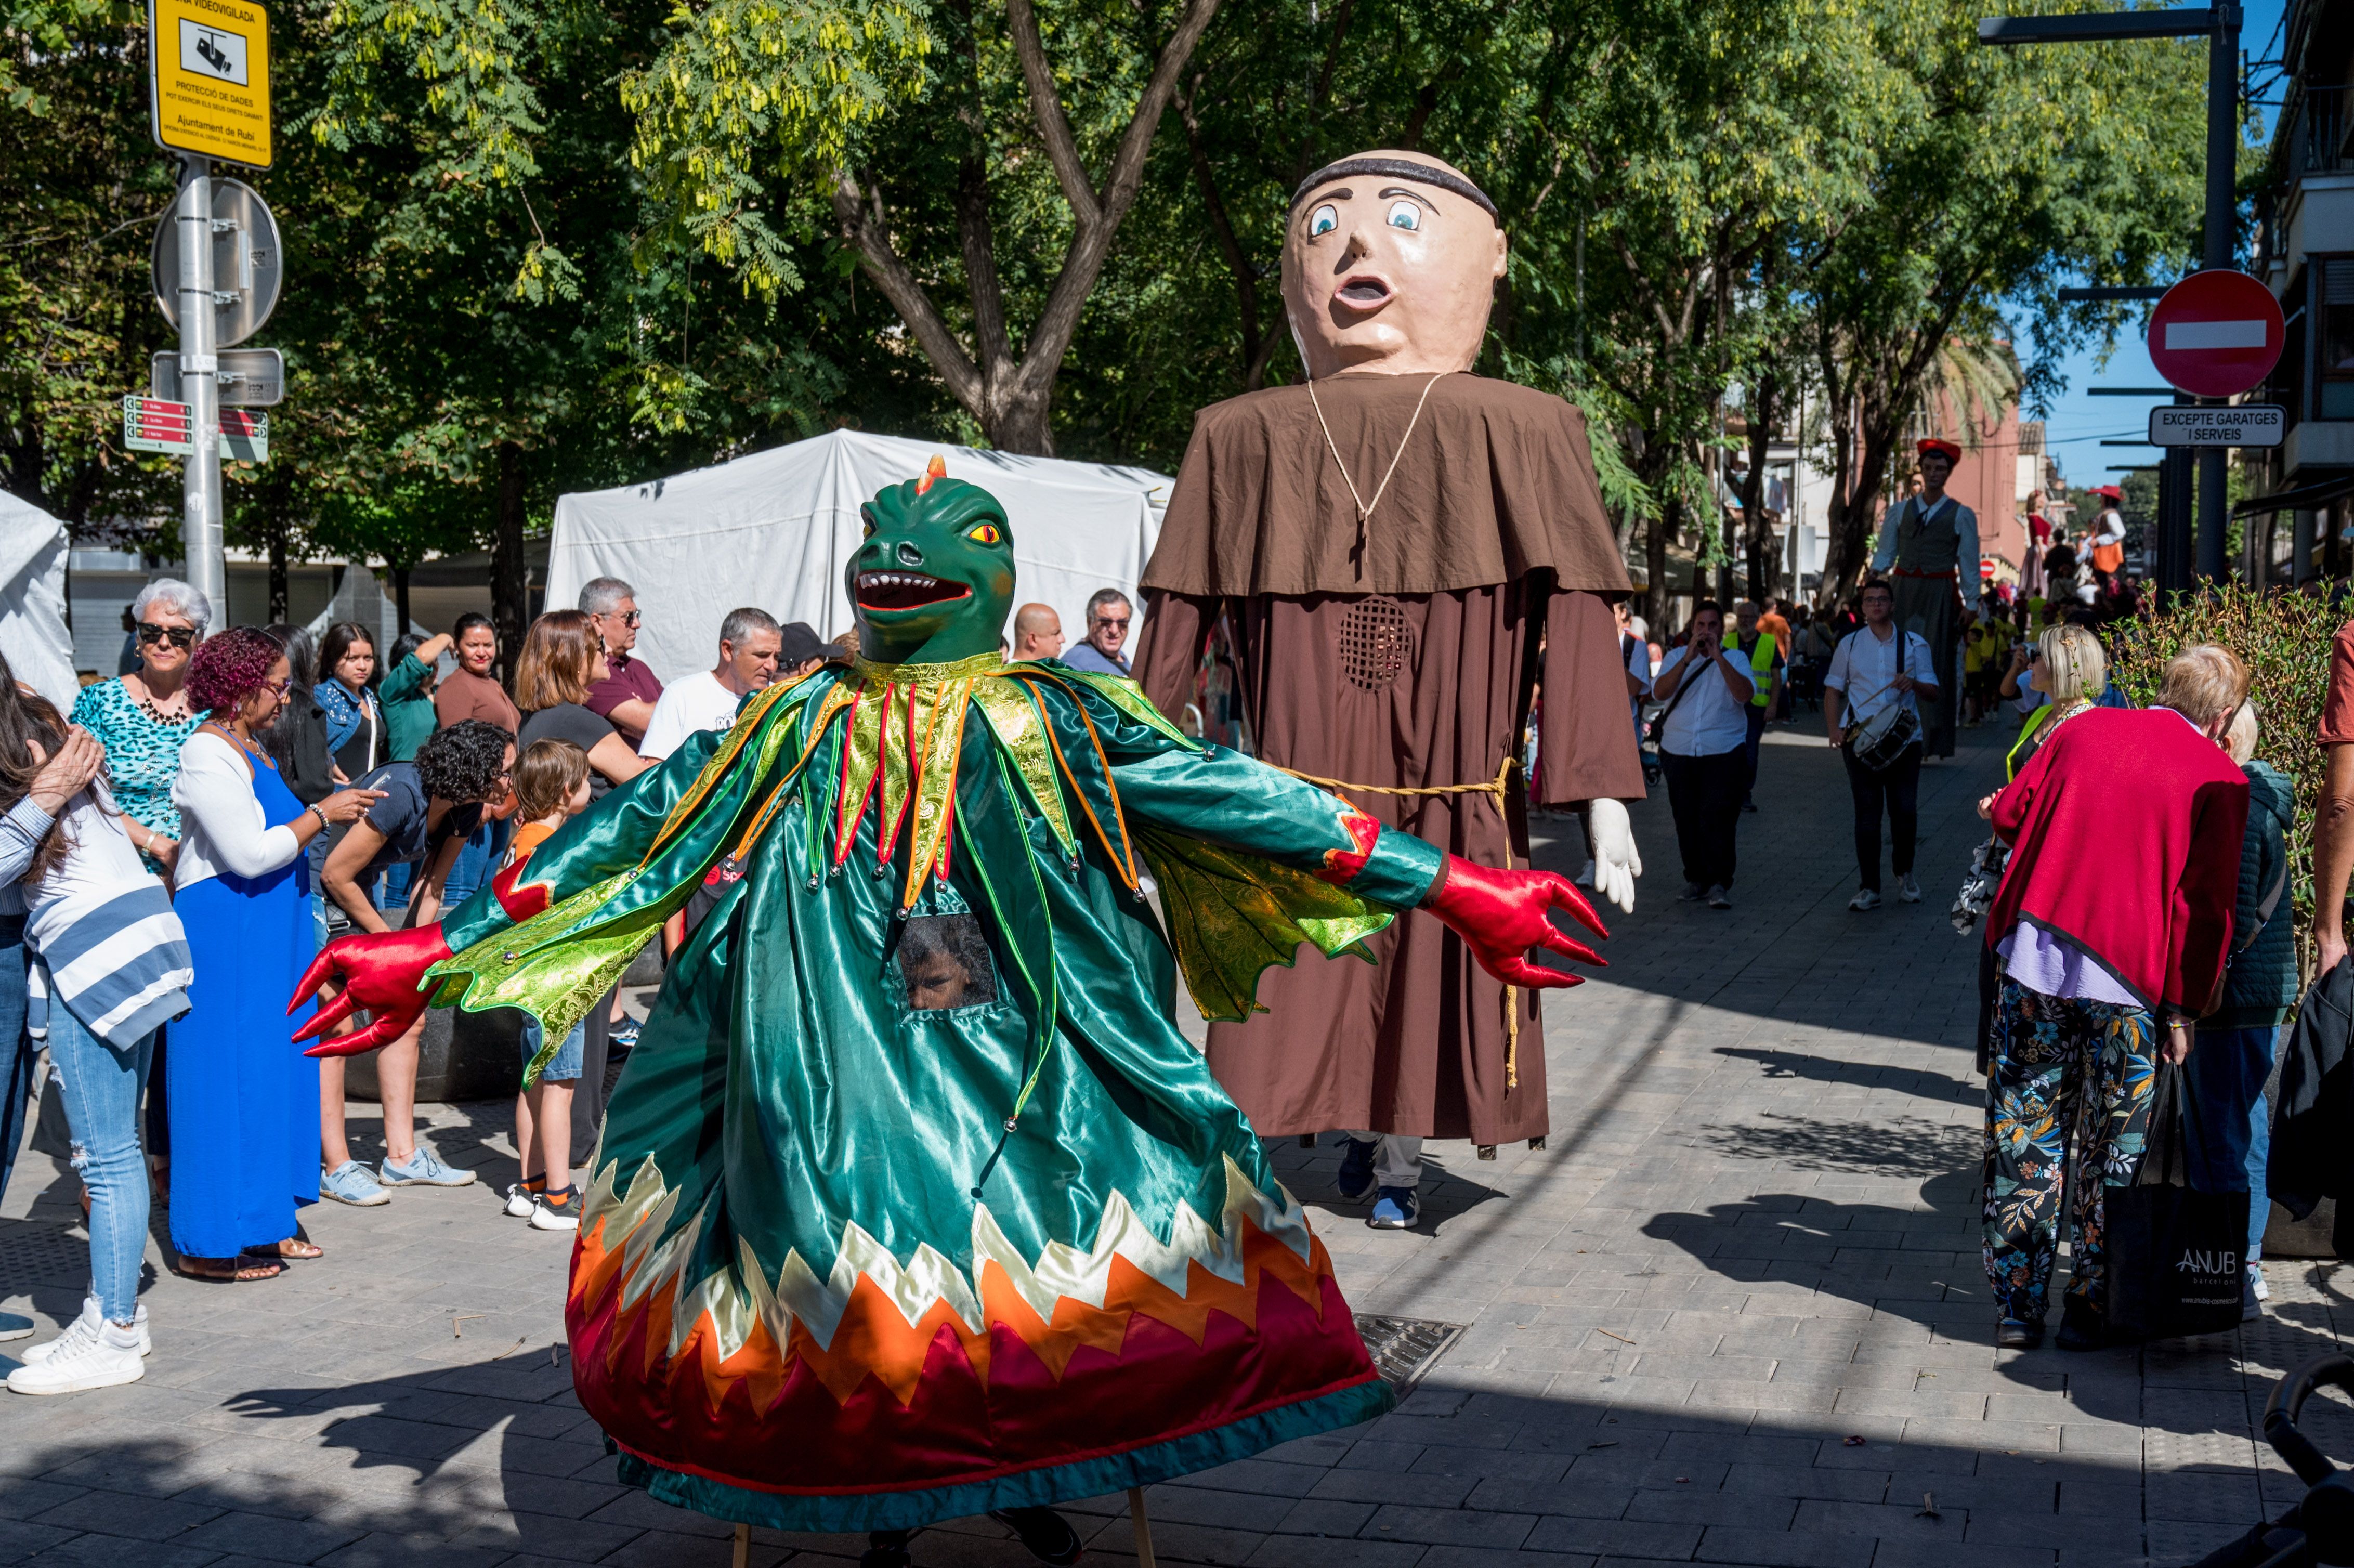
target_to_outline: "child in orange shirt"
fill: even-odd
[[[578,1022],[537,1080],[517,1096],[514,1136],[523,1179],[508,1189],[506,1213],[543,1230],[577,1231],[580,1204],[568,1169],[573,1088],[584,1070],[585,1024]],[[586,751],[565,740],[539,740],[525,748],[514,766],[514,784],[518,804],[514,816],[525,822],[514,834],[506,864],[519,864],[571,817],[586,810],[590,801],[589,764]],[[526,1020],[522,1033],[522,1053],[526,1067],[541,1048],[544,1037],[537,1020]]]

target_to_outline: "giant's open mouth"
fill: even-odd
[[[855,582],[858,605],[864,609],[887,611],[913,609],[970,598],[973,590],[966,584],[940,579],[924,574],[900,571],[870,571],[859,573]]]
[[[1392,296],[1386,281],[1375,275],[1359,273],[1347,278],[1336,291],[1334,298],[1343,304],[1358,310],[1372,310],[1383,304]]]

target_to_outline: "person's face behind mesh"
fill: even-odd
[[[907,1005],[913,1010],[946,1010],[963,1006],[972,978],[960,959],[948,952],[934,950],[907,967]]]

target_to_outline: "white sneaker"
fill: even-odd
[[[1914,875],[1908,873],[1899,876],[1897,880],[1897,896],[1901,903],[1916,904],[1921,901],[1922,894]]]
[[[1882,903],[1878,891],[1867,888],[1859,890],[1850,902],[1848,908],[1852,911],[1866,911],[1879,908]]]
[[[94,1339],[105,1324],[97,1297],[86,1297],[81,1313],[54,1340],[28,1348],[19,1359],[27,1365],[38,1365],[86,1340]],[[137,1339],[139,1353],[143,1357],[152,1353],[152,1340],[149,1333],[147,1308],[143,1304],[135,1308],[133,1330]]]
[[[2254,1298],[2259,1302],[2268,1300],[2270,1294],[2266,1280],[2260,1264],[2248,1264],[2245,1270],[2250,1277]]]
[[[561,1212],[552,1209],[543,1201],[535,1202],[529,1222],[533,1228],[546,1231],[576,1231],[579,1228],[581,1201],[577,1190],[574,1198]]]
[[[504,1212],[508,1217],[528,1218],[534,1213],[535,1207],[535,1196],[519,1182],[507,1187]]]
[[[144,1368],[136,1331],[108,1323],[93,1337],[79,1339],[69,1351],[62,1349],[38,1363],[21,1366],[7,1377],[9,1391],[32,1395],[59,1394],[125,1384],[143,1378]]]

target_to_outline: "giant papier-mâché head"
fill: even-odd
[[[1010,527],[1003,507],[991,493],[973,484],[945,477],[945,461],[935,455],[923,477],[885,488],[861,508],[866,536],[853,556],[846,583],[855,611],[863,657],[877,663],[945,663],[995,652],[1013,600],[1015,576]]]
[[[1425,153],[1373,148],[1312,173],[1297,189],[1288,218],[1282,254],[1283,295],[1289,326],[1311,378],[1348,372],[1405,375],[1469,370],[1481,350],[1496,285],[1506,270],[1507,242],[1493,203],[1463,172]]]

